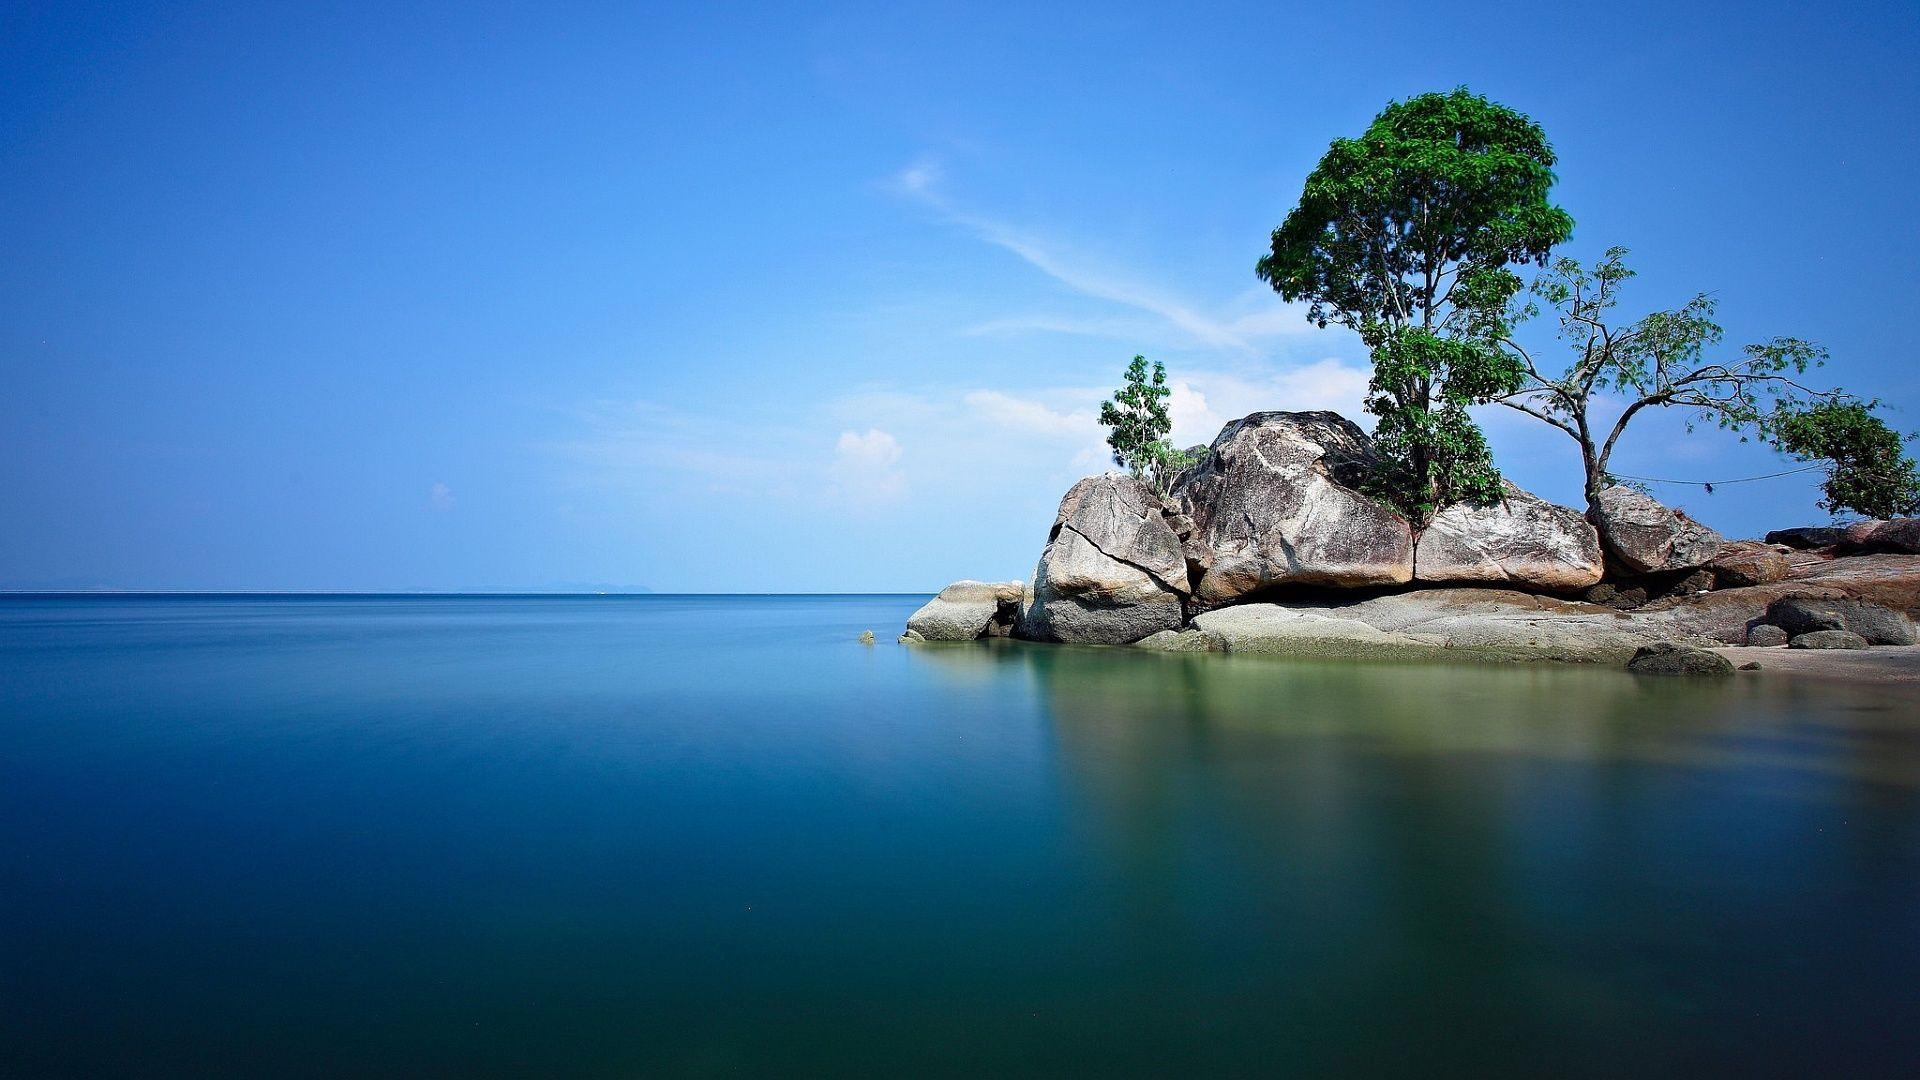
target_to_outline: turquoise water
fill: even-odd
[[[0,1076],[1187,1075],[1911,1075],[1920,1054],[1920,705],[1893,694],[1789,683],[1763,674],[1710,685],[1573,669],[1312,664],[999,643],[907,648],[890,641],[921,597],[349,598],[140,598],[0,599]]]

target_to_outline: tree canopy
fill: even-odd
[[[1299,203],[1275,232],[1256,272],[1288,301],[1307,301],[1309,318],[1321,326],[1336,323],[1355,329],[1370,349],[1374,371],[1365,408],[1378,418],[1375,441],[1387,464],[1378,491],[1421,522],[1450,501],[1490,502],[1499,496],[1499,479],[1484,438],[1466,408],[1517,390],[1523,374],[1516,359],[1496,344],[1506,333],[1507,305],[1523,284],[1509,266],[1540,261],[1572,232],[1571,216],[1548,200],[1555,157],[1541,129],[1530,118],[1463,89],[1391,103],[1357,139],[1336,139],[1306,182]]]

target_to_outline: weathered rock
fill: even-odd
[[[1776,647],[1786,645],[1791,637],[1784,629],[1774,625],[1762,623],[1753,626],[1747,631],[1746,645],[1756,647]]]
[[[1920,554],[1920,518],[1905,518],[1891,520],[1875,525],[1860,542],[1849,539],[1849,546],[1873,553]]]
[[[1408,520],[1357,490],[1363,479],[1379,466],[1361,429],[1332,412],[1263,412],[1228,424],[1211,445],[1204,460],[1177,480],[1173,496],[1196,525],[1189,547],[1202,549],[1194,560],[1201,572],[1193,594],[1202,605],[1221,605],[1267,588],[1286,585],[1349,587],[1406,583],[1413,577],[1414,543]]]
[[[1870,540],[1887,521],[1877,519],[1869,519],[1849,524],[1841,528],[1840,546],[1864,553]]]
[[[1866,555],[1839,559],[1814,558],[1794,567],[1794,577],[1768,585],[1714,591],[1708,594],[1653,601],[1634,613],[1634,618],[1669,625],[1681,631],[1707,637],[1732,645],[1743,644],[1750,625],[1771,621],[1766,612],[1778,600],[1795,597],[1814,600],[1853,599],[1907,613],[1920,613],[1920,556],[1890,555]]]
[[[1725,676],[1733,674],[1735,668],[1727,658],[1705,649],[1678,643],[1662,642],[1645,646],[1637,650],[1626,666],[1634,674],[1652,675]]]
[[[1740,541],[1727,544],[1708,565],[1716,588],[1734,588],[1768,584],[1785,579],[1791,572],[1791,564],[1786,555],[1766,544],[1749,541]]]
[[[1799,550],[1815,549],[1834,546],[1843,540],[1843,530],[1837,527],[1798,527],[1768,532],[1763,539],[1769,544],[1780,544]]]
[[[963,641],[992,636],[1006,636],[1016,620],[1024,588],[1020,582],[986,583],[965,579],[949,585],[909,617],[907,627],[927,641]]]
[[[897,639],[898,643],[906,644],[923,642],[926,640],[919,632],[909,628],[902,633]]]
[[[1163,514],[1163,503],[1151,489],[1134,477],[1108,474],[1081,480],[1063,499],[1031,584],[1024,595],[1016,633],[1033,640],[1103,644],[1128,644],[1161,630],[1177,628],[1184,622],[1184,602],[1188,589],[1186,564],[1179,540]]]
[[[1868,640],[1860,635],[1844,630],[1831,629],[1813,631],[1796,635],[1790,640],[1788,647],[1792,649],[1813,650],[1844,650],[1863,649],[1869,646]]]
[[[858,638],[859,644],[870,646],[876,643],[876,638],[872,630],[868,629],[861,632]]]
[[[1622,663],[1642,644],[1675,638],[1710,644],[1660,621],[1644,624],[1627,615],[1604,608],[1509,590],[1452,587],[1347,602],[1310,605],[1243,604],[1196,615],[1193,626],[1218,635],[1228,652],[1327,658],[1435,659],[1499,661],[1533,660]]]
[[[1762,665],[1757,661],[1750,661],[1739,665],[1737,670],[1742,671],[1757,671],[1762,670]]]
[[[1135,647],[1166,652],[1218,652],[1226,650],[1224,642],[1216,635],[1194,627],[1178,630],[1161,630],[1135,643]]]
[[[1598,584],[1605,569],[1597,531],[1579,512],[1546,502],[1503,480],[1503,499],[1493,507],[1451,506],[1436,514],[1415,545],[1414,578],[1420,582],[1510,585],[1553,592],[1574,592]]]
[[[1601,490],[1588,514],[1608,552],[1629,572],[1637,574],[1694,569],[1705,565],[1716,556],[1726,541],[1717,532],[1629,487],[1618,485]]]
[[[1780,627],[1792,637],[1820,631],[1849,631],[1859,635],[1869,643],[1881,645],[1910,645],[1915,643],[1914,626],[1907,616],[1878,605],[1849,599],[1790,597],[1771,603],[1766,614],[1767,621]]]

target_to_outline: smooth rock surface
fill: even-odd
[[[1183,624],[1187,583],[1186,564],[1178,538],[1165,519],[1161,499],[1141,481],[1129,476],[1106,474],[1079,481],[1063,499],[1030,586],[1025,590],[1016,633],[1031,640],[1100,644],[1125,644]]]
[[[1413,579],[1414,547],[1409,521],[1357,489],[1363,478],[1379,467],[1365,435],[1358,427],[1333,412],[1263,412],[1229,423],[1214,441],[1203,461],[1177,479],[1173,496],[1196,526],[1190,542],[1204,549],[1203,568],[1193,594],[1204,605],[1220,605],[1277,585],[1348,587],[1400,584]]]
[[[1843,649],[1847,650],[1864,649],[1870,646],[1868,640],[1860,635],[1844,630],[1818,630],[1796,635],[1788,643],[1789,649],[1808,650]]]
[[[1628,670],[1636,674],[1653,675],[1709,676],[1726,676],[1734,674],[1734,666],[1728,659],[1706,649],[1682,644],[1663,642],[1641,647],[1627,663]]]
[[[1638,574],[1692,569],[1704,566],[1718,554],[1726,541],[1714,530],[1623,484],[1601,490],[1589,514],[1608,553],[1630,572]]]
[[[1417,542],[1414,560],[1414,580],[1433,583],[1507,585],[1569,594],[1598,584],[1603,574],[1604,563],[1597,530],[1577,511],[1547,502],[1503,480],[1503,501],[1489,508],[1453,505],[1437,513]]]
[[[949,585],[909,617],[907,627],[927,641],[967,641],[989,636],[1006,636],[1016,619],[1024,590],[1021,582],[988,583],[964,579]]]
[[[1660,619],[1644,623],[1628,615],[1605,608],[1509,590],[1452,588],[1400,594],[1341,604],[1310,605],[1244,604],[1205,613],[1194,618],[1194,625],[1219,636],[1228,652],[1264,653],[1307,657],[1493,660],[1543,660],[1614,663],[1625,661],[1639,646],[1676,637],[1706,646],[1712,639],[1692,636]]]

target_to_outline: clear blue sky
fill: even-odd
[[[644,585],[660,590],[929,590],[957,577],[1025,577],[1065,486],[1103,466],[1091,410],[1135,351],[1166,361],[1180,385],[1177,436],[1205,442],[1224,419],[1260,408],[1355,407],[1363,353],[1344,332],[1314,332],[1256,282],[1251,267],[1329,139],[1357,132],[1388,99],[1464,84],[1533,115],[1561,153],[1559,200],[1576,216],[1575,255],[1627,244],[1641,270],[1627,307],[1676,306],[1697,289],[1716,292],[1732,343],[1785,332],[1831,347],[1830,379],[1889,402],[1902,429],[1920,427],[1912,327],[1920,253],[1920,5],[1902,3],[1577,7],[1538,5],[957,6],[812,4],[731,14],[640,5],[4,5],[0,19],[0,585],[348,589]],[[1771,453],[1668,422],[1629,435],[1620,472],[1719,479],[1782,468]],[[1734,534],[1821,520],[1810,481],[1663,494]],[[1521,485],[1565,501],[1578,492],[1571,446],[1504,414],[1487,418],[1502,465]]]

